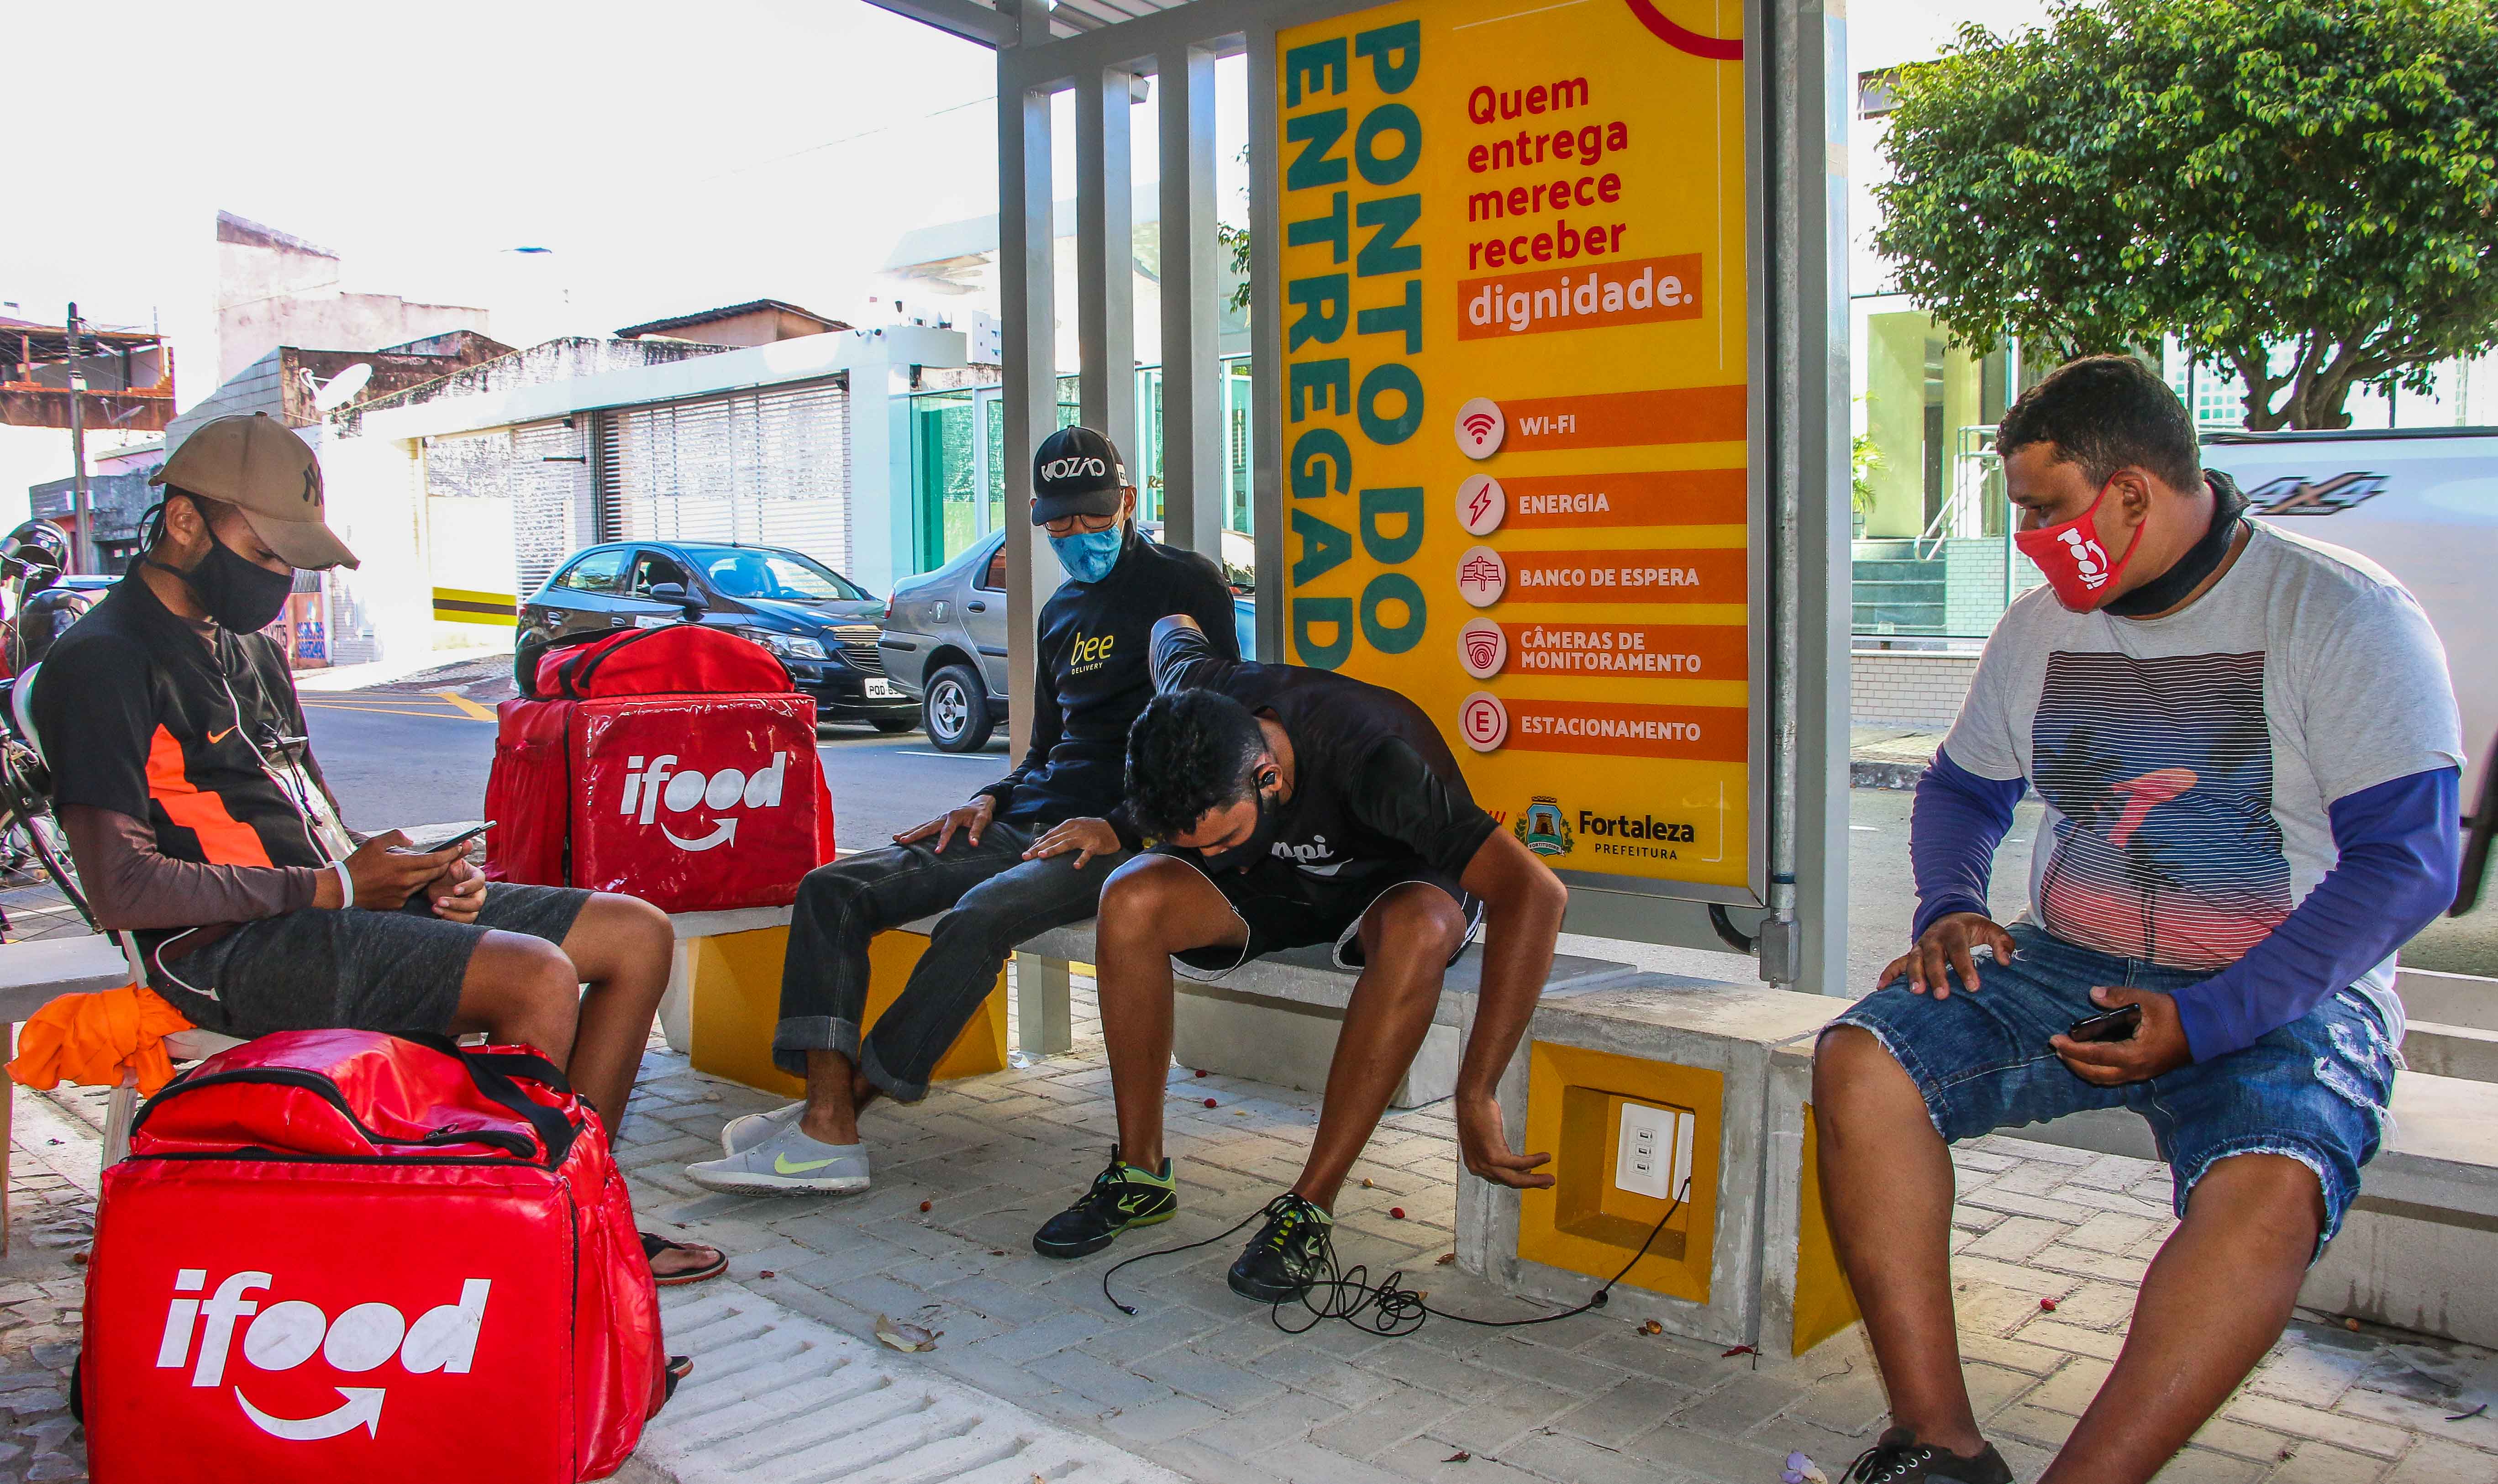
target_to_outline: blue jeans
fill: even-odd
[[[2092,987],[2123,985],[2169,994],[2206,976],[2083,949],[2025,922],[2009,928],[2018,950],[2012,962],[1985,965],[1977,992],[1964,990],[1955,972],[1948,1000],[1916,995],[1900,980],[1873,993],[1833,1022],[1868,1030],[1911,1076],[1944,1140],[1960,1141],[2089,1109],[2127,1108],[2145,1117],[2174,1177],[2174,1207],[2182,1217],[2194,1185],[2216,1161],[2237,1154],[2269,1153],[2293,1158],[2317,1175],[2326,1210],[2319,1248],[2336,1233],[2360,1185],[2360,1170],[2377,1152],[2397,1062],[2379,1011],[2355,990],[2344,989],[2245,1048],[2141,1082],[2103,1088],[2076,1077],[2053,1051],[2048,1040],[2082,1017],[2102,1012],[2089,998]]]
[[[793,908],[773,1052],[777,1067],[804,1078],[807,1050],[835,1050],[849,1058],[870,1082],[901,1103],[922,1099],[935,1067],[992,991],[1000,970],[1017,944],[1039,933],[1093,919],[1104,882],[1132,853],[1114,851],[1076,869],[1073,854],[1025,862],[1021,855],[1039,831],[993,821],[976,846],[959,830],[942,855],[932,840],[867,851],[819,867],[802,879]],[[869,943],[879,931],[944,912],[898,998],[862,1036],[870,984]]]

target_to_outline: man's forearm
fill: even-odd
[[[1911,812],[1909,852],[1918,903],[1909,937],[1913,943],[1933,921],[1951,913],[1967,911],[1989,916],[1988,891],[1994,854],[2013,822],[2013,810],[2026,787],[2022,780],[1995,780],[1968,772],[1939,749],[1916,785]]]
[[[1530,1021],[1552,966],[1561,916],[1560,907],[1532,902],[1488,905],[1485,955],[1473,1026],[1465,1047],[1457,1088],[1458,1097],[1492,1096]]]
[[[157,852],[152,832],[141,822],[106,809],[70,805],[60,817],[85,892],[100,923],[110,930],[157,930],[260,919],[314,905],[322,882],[334,873],[310,868],[204,864],[174,859]]]

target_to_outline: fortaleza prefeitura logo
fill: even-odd
[[[1513,827],[1518,839],[1536,855],[1551,857],[1568,855],[1573,847],[1573,833],[1555,797],[1537,795]]]

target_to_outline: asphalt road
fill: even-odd
[[[496,735],[490,707],[469,698],[412,690],[304,695],[316,754],[353,826],[368,832],[395,825],[480,818]],[[1003,773],[1009,764],[1002,742],[977,755],[941,754],[916,733],[890,738],[863,728],[829,728],[818,747],[835,804],[837,841],[844,850],[870,848],[945,809]],[[1850,977],[1865,987],[1901,947],[1915,900],[1906,860],[1908,792],[1853,789],[1850,793]],[[2467,919],[2436,922],[2404,952],[2410,966],[2498,976],[2498,883],[2493,883],[2492,900]],[[2022,907],[2039,804],[2034,799],[2019,806],[2013,834],[1998,855],[1991,899],[2006,919]],[[1717,972],[1735,973],[1742,967],[1729,957]]]

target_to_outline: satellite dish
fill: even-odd
[[[352,401],[368,383],[373,373],[373,367],[368,363],[354,363],[317,388],[313,400],[315,409],[325,413],[337,408]]]

